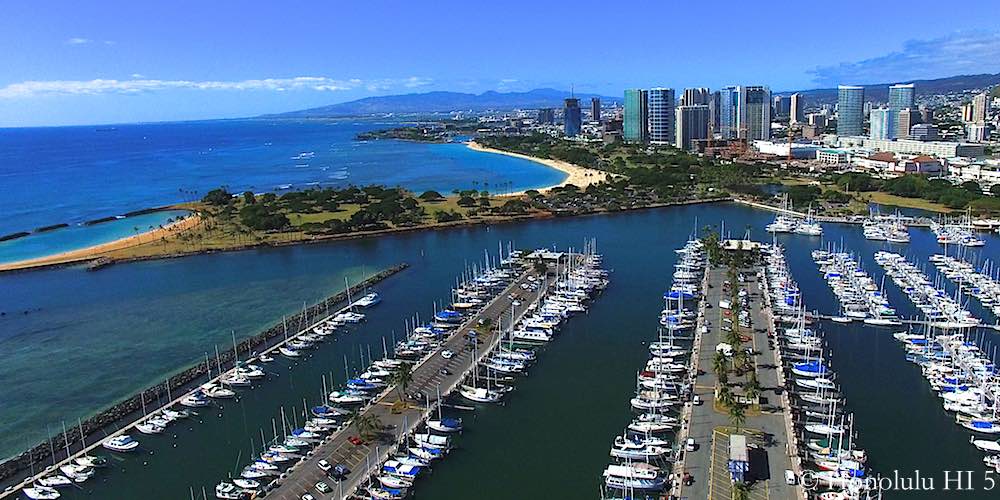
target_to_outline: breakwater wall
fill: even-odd
[[[193,389],[209,380],[209,367],[202,362],[105,409],[79,423],[68,422],[66,431],[55,435],[24,452],[0,464],[0,486],[21,482],[14,478],[34,467],[35,471],[41,471],[47,466],[65,459],[84,448],[84,441],[90,445],[112,433],[133,424],[136,419],[142,416],[143,402],[155,409],[157,400],[167,401]],[[257,334],[238,343],[236,349],[241,359],[245,359],[284,340],[285,325],[311,325],[335,312],[338,305],[346,304],[348,289],[329,296]],[[355,294],[407,268],[409,264],[401,263],[384,270],[350,287],[350,293]],[[236,357],[233,349],[229,349],[211,362],[211,369],[217,372],[219,362],[226,371],[235,365]]]

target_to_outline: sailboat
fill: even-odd
[[[437,387],[437,419],[428,419],[426,422],[427,427],[437,432],[446,433],[451,433],[460,432],[462,429],[462,419],[448,418],[444,418],[442,415],[442,404],[441,400],[440,387]]]

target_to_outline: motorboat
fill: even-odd
[[[53,474],[39,478],[35,483],[39,485],[52,488],[58,488],[73,485],[74,481],[67,477],[61,474]]]
[[[116,436],[104,441],[101,446],[109,450],[119,452],[129,452],[133,451],[138,447],[140,443],[127,434],[125,434]]]
[[[365,295],[356,301],[353,305],[364,308],[371,307],[380,303],[381,301],[381,296],[376,292],[372,292]]]
[[[241,500],[250,497],[247,493],[233,483],[227,482],[220,482],[215,489],[216,498],[227,500]]]
[[[22,493],[30,499],[35,500],[52,500],[60,498],[61,495],[59,491],[54,488],[36,484],[32,486],[22,489]]]

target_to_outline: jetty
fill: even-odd
[[[114,437],[135,432],[135,426],[144,423],[162,410],[176,406],[192,391],[208,383],[217,384],[236,366],[237,359],[245,360],[253,356],[275,355],[283,346],[351,308],[348,298],[409,267],[404,262],[377,273],[366,279],[320,301],[260,333],[237,343],[234,349],[230,349],[208,362],[202,362],[107,409],[0,465],[0,477],[5,488],[0,494],[0,499],[17,498],[21,489],[29,486],[41,477],[101,447],[103,442]],[[289,325],[300,325],[290,332]],[[27,474],[31,469],[35,470],[35,475]]]
[[[479,311],[469,316],[436,348],[411,368],[412,379],[401,398],[401,392],[390,387],[357,412],[357,416],[375,416],[381,423],[386,439],[372,442],[358,440],[360,432],[353,422],[330,435],[305,459],[292,466],[274,483],[276,487],[266,493],[267,498],[283,500],[299,500],[305,494],[315,495],[315,485],[320,482],[330,483],[334,489],[334,498],[350,498],[373,474],[396,448],[398,442],[405,439],[432,414],[438,403],[438,393],[442,399],[457,389],[478,367],[479,362],[488,355],[503,337],[502,332],[536,307],[536,303],[554,285],[555,281],[546,281],[546,286],[533,291],[526,284],[542,282],[542,274],[534,267],[528,266]],[[347,466],[351,472],[338,482],[332,483],[319,465],[320,460]],[[556,265],[558,275],[564,264],[559,260]],[[470,338],[477,339],[475,349],[471,345]],[[441,355],[446,350],[454,354],[447,357]]]
[[[782,387],[784,383],[778,353],[769,347],[768,335],[773,329],[772,315],[762,280],[762,266],[756,265],[740,270],[744,279],[738,286],[747,291],[749,299],[750,328],[742,328],[755,355],[750,357],[762,391],[748,406],[744,423],[737,430],[732,424],[729,416],[716,399],[719,380],[712,367],[719,345],[725,343],[723,329],[726,307],[727,270],[723,267],[709,265],[702,286],[704,300],[701,301],[692,358],[693,395],[704,403],[686,405],[682,413],[682,425],[676,440],[684,449],[673,466],[675,480],[672,494],[678,498],[729,499],[733,497],[734,482],[729,468],[731,438],[744,435],[750,447],[748,478],[752,476],[754,484],[750,498],[762,498],[796,500],[805,497],[802,489],[785,482],[784,470],[792,470],[801,475],[801,469],[790,450],[795,450],[790,425],[791,408]],[[689,485],[680,480],[686,474],[693,478]],[[689,439],[695,440],[693,445],[687,445]]]

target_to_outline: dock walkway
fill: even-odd
[[[506,326],[513,307],[515,319],[519,319],[544,290],[530,292],[521,288],[535,272],[529,270],[520,275],[486,306],[463,323],[441,346],[412,369],[413,380],[405,391],[410,394],[419,393],[424,395],[424,401],[417,401],[407,398],[408,406],[400,412],[398,405],[400,398],[397,390],[388,390],[359,412],[377,417],[383,426],[391,430],[392,438],[382,442],[366,442],[360,445],[350,443],[349,438],[360,435],[353,423],[331,435],[304,460],[289,469],[278,487],[265,495],[267,499],[298,500],[307,493],[316,498],[348,498],[394,450],[400,437],[408,435],[432,412],[438,388],[443,396],[454,390],[480,359],[486,355],[499,338],[495,325]],[[466,336],[482,319],[488,319],[494,327],[489,333],[479,335],[482,345],[476,352],[476,360],[472,350],[467,348]],[[352,469],[347,478],[340,482],[331,481],[318,466],[318,462],[325,459],[332,464],[342,463]],[[314,486],[322,480],[335,490],[325,495],[317,491]],[[448,360],[439,353],[446,349],[456,354]],[[442,369],[447,369],[451,374],[442,375]]]
[[[728,436],[732,431],[728,414],[714,406],[715,387],[718,381],[712,367],[717,345],[723,341],[724,335],[720,328],[722,321],[722,310],[719,306],[727,269],[710,267],[706,272],[708,284],[703,302],[706,308],[699,330],[696,361],[698,369],[693,390],[705,403],[690,408],[690,420],[680,438],[694,437],[697,446],[694,452],[684,452],[677,473],[687,472],[693,476],[694,482],[688,486],[681,485],[675,490],[680,498],[717,500],[733,498],[732,485],[727,467],[728,453]],[[760,454],[752,454],[750,467],[756,478],[749,497],[755,499],[799,499],[796,488],[785,483],[784,470],[793,468],[789,452],[788,435],[784,414],[789,410],[784,404],[780,389],[780,375],[775,367],[780,366],[774,350],[769,349],[767,336],[770,322],[769,314],[755,270],[746,273],[749,281],[739,284],[750,293],[751,330],[742,329],[746,334],[752,332],[750,347],[758,354],[753,357],[762,391],[760,398],[763,411],[748,410],[742,432],[749,435],[749,441],[759,445]]]

